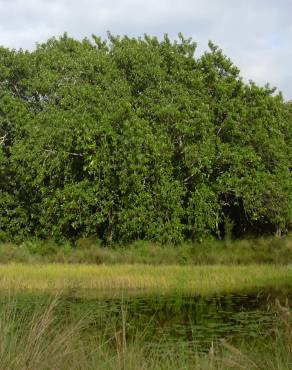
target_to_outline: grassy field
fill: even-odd
[[[0,291],[13,291],[26,290],[39,292],[69,290],[75,291],[77,295],[84,291],[88,294],[104,294],[112,296],[121,292],[143,294],[147,292],[170,293],[179,293],[203,295],[221,294],[251,291],[266,289],[285,289],[291,291],[292,285],[292,266],[259,265],[239,266],[166,266],[132,265],[97,266],[91,265],[47,264],[35,265],[17,264],[0,265]]]

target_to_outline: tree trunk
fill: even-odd
[[[277,226],[277,227],[275,235],[276,237],[280,238],[282,234],[282,231],[280,226]]]

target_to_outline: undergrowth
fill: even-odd
[[[254,239],[230,240],[220,241],[212,240],[200,243],[174,245],[161,245],[150,242],[138,241],[129,245],[123,246],[116,245],[109,247],[103,246],[96,240],[89,238],[84,238],[80,239],[73,245],[68,242],[58,244],[52,241],[46,241],[35,239],[27,240],[18,245],[10,243],[4,243],[0,244],[0,263],[4,264],[9,262],[30,263],[72,263],[107,264],[134,264],[138,263],[159,265],[162,264],[176,264],[184,265],[188,264],[199,265],[233,265],[263,263],[278,264],[287,265],[292,263],[292,236],[287,236],[282,238],[269,237]]]

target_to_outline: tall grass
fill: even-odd
[[[95,294],[114,296],[123,292],[140,294],[151,293],[179,293],[205,295],[259,291],[261,289],[286,289],[291,290],[292,280],[292,268],[288,266],[260,265],[238,266],[164,266],[130,265],[97,266],[91,265],[45,264],[37,265],[10,264],[0,266],[0,291],[29,291],[42,292],[69,289],[81,296],[85,290],[86,295]]]
[[[43,310],[35,310],[32,317],[28,316],[24,313],[16,310],[17,306],[12,298],[1,311],[0,316],[0,328],[1,332],[0,343],[0,368],[8,370],[33,369],[57,369],[55,368],[69,369],[69,365],[72,358],[76,355],[76,351],[79,351],[79,344],[76,335],[82,327],[78,322],[73,326],[66,327],[59,331],[54,319],[53,311],[57,304],[57,299],[52,300],[48,306]]]
[[[286,370],[291,369],[292,359],[291,343],[292,332],[290,310],[278,304],[277,313],[279,319],[275,327],[267,333],[265,338],[259,338],[252,343],[248,342],[232,343],[225,340],[221,343],[211,343],[209,351],[204,353],[198,351],[193,343],[178,342],[174,343],[163,342],[152,345],[144,341],[144,332],[139,332],[130,339],[127,334],[127,315],[125,307],[121,307],[120,323],[109,322],[101,332],[92,332],[90,326],[91,322],[89,317],[85,315],[74,322],[58,321],[55,311],[58,307],[58,298],[53,299],[46,307],[36,307],[32,314],[17,310],[16,298],[11,298],[0,312],[0,370],[21,370],[84,369],[119,370],[162,369],[166,370],[189,369],[206,369],[210,370],[221,369],[253,369]]]

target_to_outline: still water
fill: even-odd
[[[266,294],[235,295],[206,297],[178,296],[161,296],[127,297],[112,299],[83,299],[65,295],[58,298],[58,303],[54,309],[54,313],[56,320],[64,325],[83,319],[86,323],[86,335],[102,332],[105,337],[113,336],[113,330],[117,332],[124,330],[128,339],[142,336],[143,341],[152,345],[181,342],[193,343],[202,348],[209,348],[211,342],[215,342],[222,338],[236,340],[246,340],[264,337],[275,324],[276,320],[276,314],[272,307],[275,299]],[[37,308],[48,305],[48,297],[29,295],[22,295],[17,298],[17,311],[23,315],[25,310],[28,315]],[[1,297],[0,304],[5,304],[5,300]]]
[[[256,294],[252,295],[238,294],[222,296],[203,297],[195,296],[157,296],[131,297],[88,299],[80,298],[67,294],[59,297],[54,309],[54,317],[62,327],[80,320],[84,320],[85,333],[88,338],[102,332],[104,339],[112,337],[114,333],[124,331],[129,341],[138,337],[150,346],[157,346],[166,344],[185,343],[194,345],[200,350],[209,349],[211,343],[215,343],[222,338],[233,341],[247,341],[265,338],[276,325],[277,315],[273,307],[276,298],[265,294]],[[29,317],[34,314],[36,310],[44,311],[52,299],[52,297],[28,294],[17,295],[17,298],[13,304],[16,310],[14,314]],[[7,298],[0,297],[0,310],[7,304]]]
[[[125,322],[128,335],[135,335],[135,332],[143,332],[144,340],[154,341],[187,341],[198,342],[198,344],[209,343],[223,337],[257,337],[263,335],[274,324],[275,314],[267,297],[244,295],[228,295],[230,296],[205,298],[199,297],[179,296],[136,298],[100,301],[78,302],[78,310],[93,312],[97,313],[95,322],[96,326],[103,326],[105,322],[111,321],[120,323]],[[74,307],[69,300],[67,304],[69,309]]]

